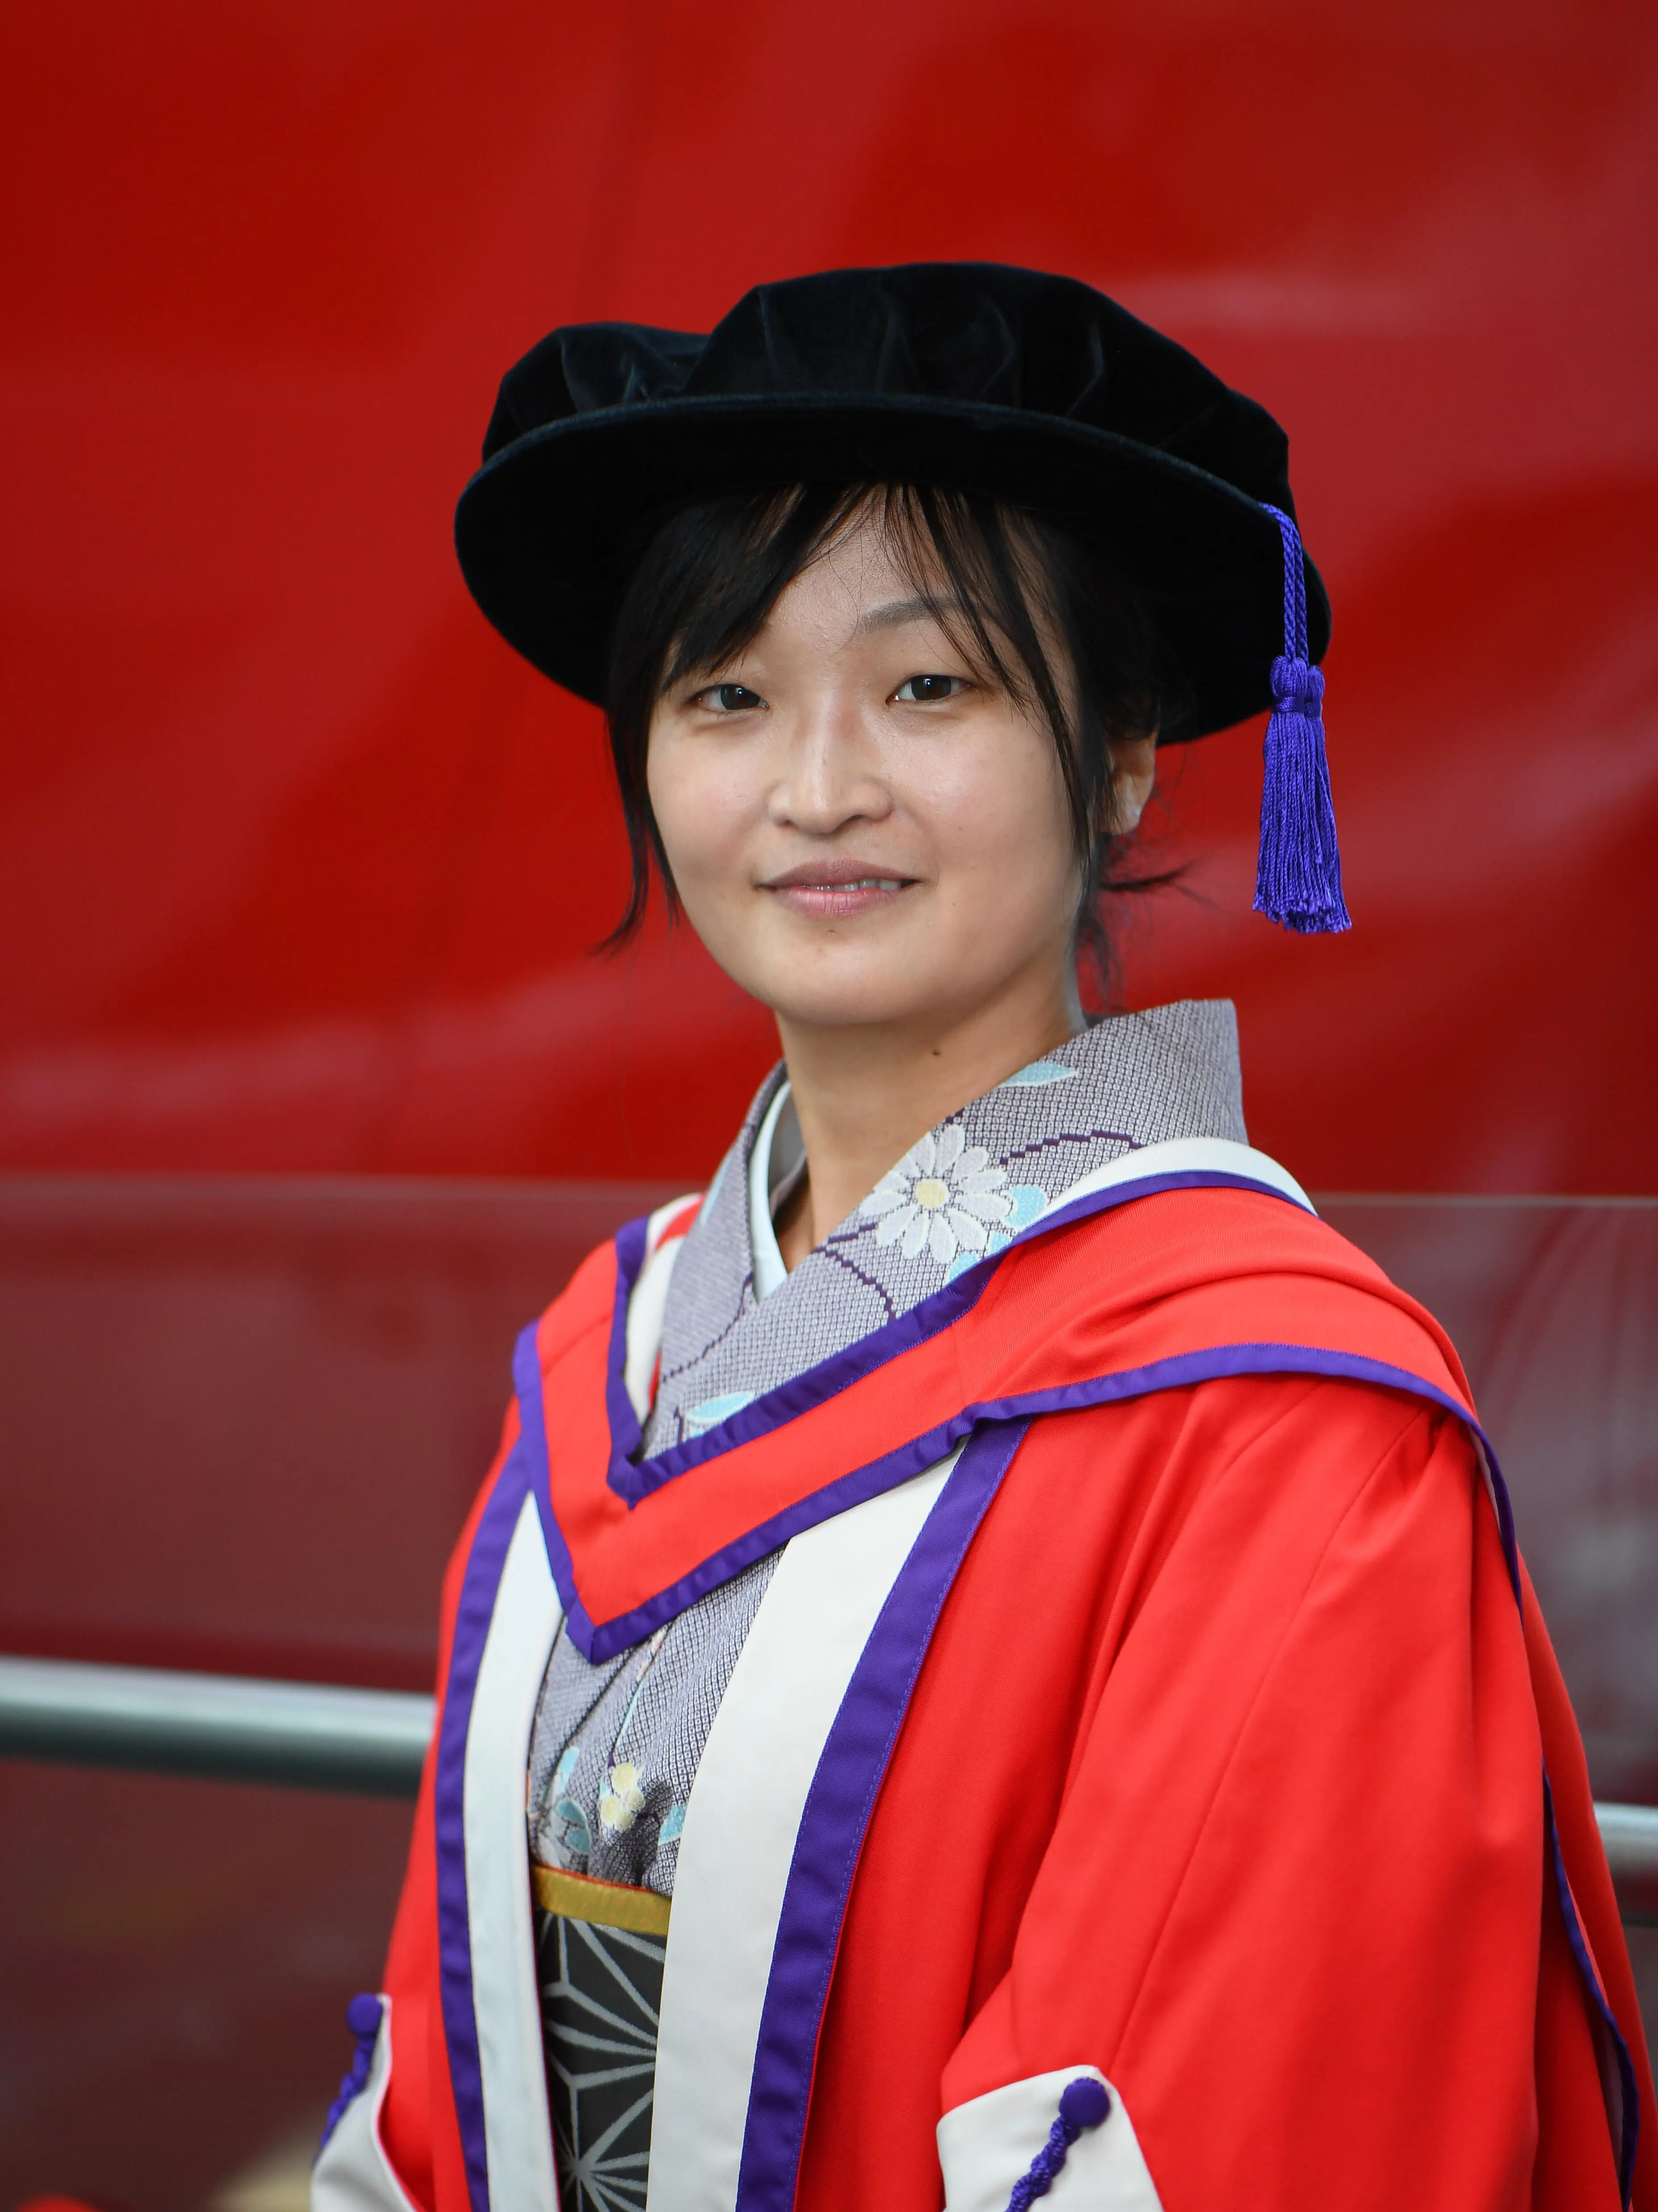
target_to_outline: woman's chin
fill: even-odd
[[[827,1031],[888,1028],[913,1021],[914,1009],[900,998],[888,1000],[879,994],[836,992],[826,994],[787,994],[785,998],[767,1000],[780,1024],[801,1032],[817,1030]]]
[[[904,1030],[918,1036],[930,1034],[942,1024],[947,1026],[959,994],[956,991],[928,993],[917,990],[915,978],[840,978],[833,984],[758,993],[783,1026],[800,1031]]]

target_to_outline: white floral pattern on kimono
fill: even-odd
[[[859,1208],[860,1214],[880,1220],[875,1241],[884,1247],[899,1241],[905,1258],[917,1258],[925,1247],[942,1267],[950,1265],[962,1248],[976,1254],[986,1250],[992,1229],[1005,1224],[1013,1208],[1005,1170],[989,1165],[989,1153],[983,1145],[969,1146],[960,1123],[951,1121],[924,1135],[881,1180]]]

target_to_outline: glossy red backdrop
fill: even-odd
[[[1315,1186],[1570,1191],[1652,1190],[1658,744],[1658,17],[1636,0],[1086,3],[648,1],[593,10],[502,0],[118,8],[69,0],[11,23],[0,160],[9,210],[0,399],[7,763],[0,837],[0,1165],[279,1168],[690,1178],[708,1169],[771,1050],[766,1025],[684,941],[602,966],[584,951],[616,914],[624,875],[596,720],[520,665],[474,613],[452,564],[448,524],[504,366],[556,320],[606,315],[702,326],[751,282],[832,262],[970,254],[1056,266],[1098,283],[1180,337],[1289,424],[1303,516],[1337,607],[1327,708],[1355,933],[1337,943],[1289,941],[1248,913],[1259,731],[1224,737],[1170,764],[1166,841],[1193,872],[1128,927],[1126,999],[1227,991],[1240,1000],[1254,1133]]]
[[[1123,997],[1236,996],[1254,1134],[1318,1189],[1651,1193],[1658,1033],[1658,13],[1631,0],[623,0],[576,9],[565,0],[64,0],[10,15],[0,93],[0,1647],[412,1683],[427,1676],[437,1565],[490,1446],[513,1334],[607,1222],[707,1173],[772,1050],[767,1025],[683,939],[593,963],[626,880],[597,720],[514,661],[464,594],[448,534],[502,368],[556,321],[604,315],[703,326],[752,282],[840,261],[993,255],[1074,272],[1170,330],[1288,423],[1301,513],[1337,608],[1327,706],[1354,933],[1291,941],[1249,915],[1259,729],[1170,759],[1157,835],[1188,878],[1124,921]],[[403,1807],[0,1762],[0,2211],[49,2186],[149,2212],[295,2207],[346,2040],[343,2000],[376,1976],[407,1823]],[[1347,1208],[1333,1214],[1445,1310],[1489,1397],[1604,1792],[1652,1791],[1651,1235],[1645,1209]],[[48,1175],[39,1170],[322,1170],[349,1180]],[[432,1177],[636,1178],[635,1188],[478,1191]]]

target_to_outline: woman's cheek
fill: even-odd
[[[670,743],[663,746],[659,758],[653,753],[647,783],[653,810],[681,897],[718,888],[721,876],[731,868],[737,815],[724,779],[710,765],[705,766]]]

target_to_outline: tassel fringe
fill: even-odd
[[[1285,599],[1285,652],[1272,663],[1272,679],[1274,704],[1266,734],[1255,910],[1298,933],[1339,933],[1351,927],[1344,896],[1321,714],[1324,678],[1308,659],[1304,574],[1298,534],[1289,517],[1269,507],[1280,527],[1284,549]]]

